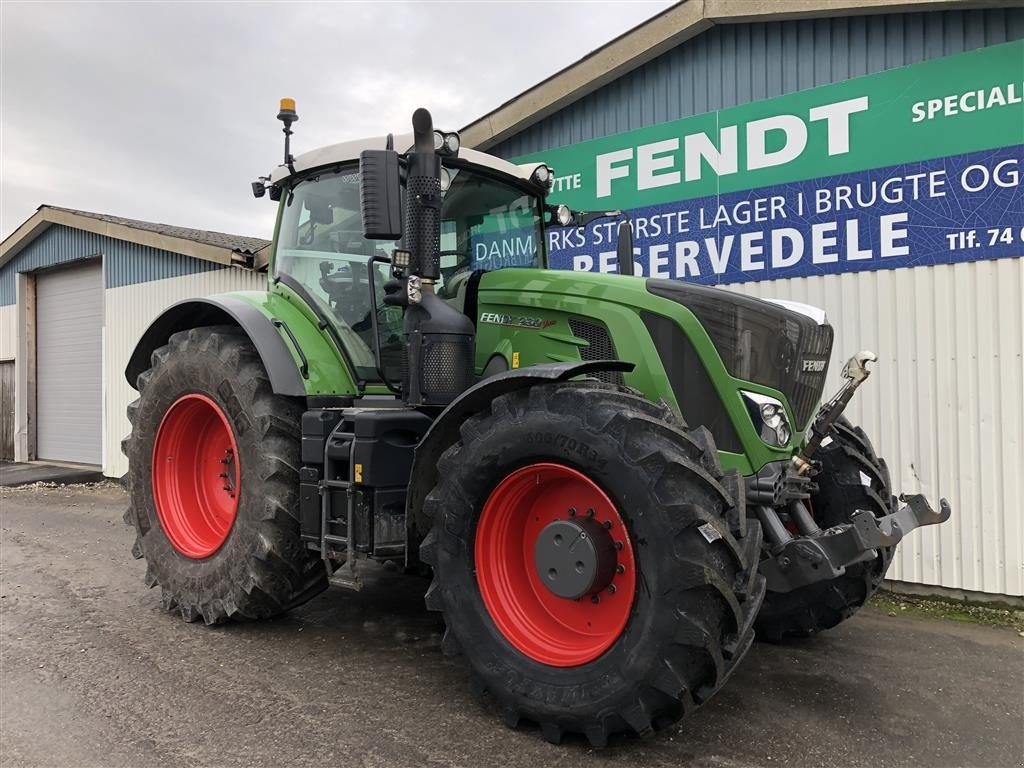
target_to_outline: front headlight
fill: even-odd
[[[758,429],[762,440],[771,445],[778,446],[787,446],[792,434],[785,409],[780,401],[762,394],[746,391],[740,391],[754,424]]]

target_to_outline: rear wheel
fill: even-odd
[[[814,478],[820,489],[811,499],[811,510],[817,524],[823,529],[848,522],[856,510],[869,510],[878,518],[896,511],[896,500],[892,494],[889,472],[884,460],[877,456],[870,441],[862,429],[840,418],[830,433],[831,440],[821,446],[814,457],[822,463],[822,471]],[[891,562],[895,547],[881,548],[874,559],[848,566],[844,574],[832,580],[813,583],[786,593],[767,592],[756,626],[758,638],[778,643],[788,637],[807,637],[836,626],[852,616],[877,591]]]
[[[538,386],[496,398],[488,411],[470,418],[461,428],[461,438],[439,461],[440,480],[425,502],[435,525],[421,547],[421,558],[433,567],[434,579],[427,596],[427,607],[443,612],[447,626],[444,643],[447,653],[464,652],[481,687],[493,695],[511,725],[524,718],[539,723],[546,738],[557,742],[565,732],[583,733],[595,745],[603,745],[612,732],[631,731],[644,735],[669,724],[710,697],[720,687],[749,646],[764,579],[754,573],[760,544],[760,527],[744,519],[738,476],[722,474],[710,436],[704,429],[688,432],[670,425],[671,411],[611,386],[591,381]]]
[[[130,462],[127,477],[130,505],[124,520],[138,532],[132,554],[147,559],[146,585],[162,587],[163,606],[190,621],[202,618],[208,625],[232,618],[261,618],[277,615],[309,599],[328,586],[323,562],[303,546],[294,512],[298,506],[299,426],[303,404],[293,399],[274,395],[259,356],[244,333],[234,327],[204,327],[174,334],[167,345],[153,352],[151,368],[138,377],[139,398],[127,409],[133,430],[122,446]]]

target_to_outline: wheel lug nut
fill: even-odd
[[[591,603],[596,604],[600,603],[600,596],[596,594],[593,594],[591,598]]]
[[[577,515],[577,511],[575,507],[571,507],[568,509],[568,513],[570,517],[574,517]]]
[[[608,593],[611,594],[615,594],[615,593],[617,589],[615,585],[616,584],[609,584],[607,588]]]
[[[605,529],[610,529],[613,527],[613,523],[609,520],[605,520],[607,521],[604,521],[603,525]]]
[[[622,550],[624,545],[622,541],[616,541],[615,544],[615,548],[618,550]]]
[[[588,508],[587,512],[587,516],[590,517],[594,517],[596,511],[592,508]]]
[[[228,477],[227,473],[221,473],[217,476],[220,478],[225,479]]]
[[[617,564],[615,570],[617,574],[623,574],[625,571],[625,567],[621,564]]]

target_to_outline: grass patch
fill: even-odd
[[[869,600],[869,605],[886,612],[891,616],[910,615],[949,620],[1013,629],[1020,633],[1024,633],[1024,611],[1008,606],[996,606],[936,597],[924,597],[899,594],[880,590]]]

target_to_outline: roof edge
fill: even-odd
[[[634,27],[467,125],[459,132],[463,146],[486,150],[637,68],[683,42],[696,36],[719,24],[734,24],[754,22],[928,11],[1014,7],[1020,0],[683,0],[675,5]]]
[[[76,213],[42,204],[35,213],[0,243],[0,266],[4,265],[22,250],[51,225],[63,225],[105,236],[228,266],[241,264],[235,254],[239,253],[231,249],[197,242],[190,239],[149,231]]]

